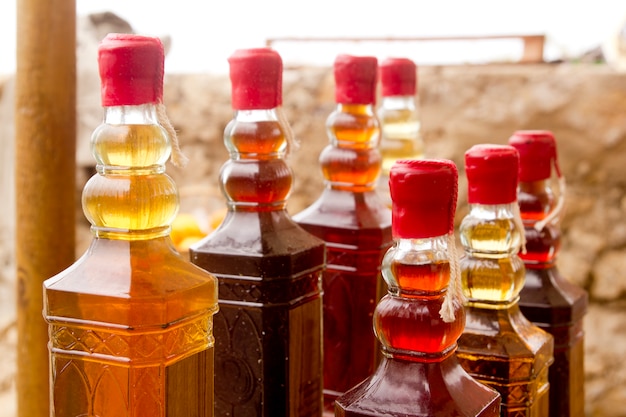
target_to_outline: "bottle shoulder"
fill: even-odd
[[[356,192],[326,188],[319,197],[310,206],[293,216],[294,220],[300,224],[314,225],[332,228],[359,229],[363,230],[370,229],[391,229],[391,211],[385,204],[380,196],[376,191]]]
[[[494,390],[472,378],[460,365],[455,356],[451,355],[441,362],[412,362],[384,357],[373,375],[337,399],[337,407],[351,411],[355,415],[369,415],[373,413],[379,415],[416,417],[425,415],[434,416],[448,416],[452,414],[477,415],[488,417],[496,417],[500,415],[500,395]]]
[[[160,325],[177,321],[182,317],[215,310],[217,302],[217,280],[214,275],[196,266],[176,252],[168,236],[140,241],[131,241],[107,239],[95,239],[83,256],[67,269],[44,282],[45,304],[45,314],[51,316],[76,317],[106,323],[132,324],[139,326]],[[143,314],[137,313],[146,309],[151,312]]]
[[[284,244],[291,242],[291,249],[284,249],[288,252],[295,250],[300,246],[305,247],[311,247],[323,245],[322,241],[306,232],[285,210],[281,209],[270,211],[228,211],[220,226],[196,245],[196,249],[203,246],[216,248],[221,245],[225,251],[241,249],[245,253],[280,253],[282,248],[275,246],[268,247],[267,242],[275,240],[282,240]]]
[[[556,267],[537,269],[526,268],[525,284],[520,293],[520,307],[525,316],[533,322],[550,325],[572,323],[582,319],[587,310],[588,302],[588,293],[582,288],[568,281],[562,277]]]
[[[127,293],[134,296],[159,296],[163,294],[194,287],[217,280],[212,274],[197,267],[175,250],[169,236],[137,241],[95,238],[85,253],[72,265],[58,274],[44,281],[44,288],[77,292],[81,292],[81,286],[85,292],[96,292],[100,291],[104,294],[108,291],[113,295]],[[148,287],[139,286],[145,282],[153,282]],[[178,279],[170,279],[174,275]]]
[[[520,361],[534,360],[534,366],[527,368],[528,375],[525,377],[532,377],[531,373],[538,373],[552,362],[552,356],[554,340],[550,334],[530,322],[521,312],[517,303],[505,309],[488,309],[469,306],[466,309],[466,324],[464,333],[460,336],[458,352],[462,355],[487,355],[492,358],[498,357],[514,366]]]

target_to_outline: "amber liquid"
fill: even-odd
[[[217,283],[214,277],[184,259],[176,252],[168,235],[169,225],[178,207],[176,188],[171,179],[163,173],[170,145],[157,125],[115,125],[105,124],[96,131],[94,139],[99,172],[84,186],[83,208],[96,236],[85,255],[70,268],[44,283],[44,315],[49,324],[52,379],[51,398],[55,417],[95,416],[106,417],[134,416],[213,416],[213,350],[212,319],[217,307]],[[133,107],[115,114],[119,109],[106,110],[118,116],[136,116],[145,112],[150,115],[149,106]]]
[[[215,318],[215,373],[216,381],[215,402],[216,414],[222,416],[322,416],[322,322],[321,275],[324,264],[324,243],[297,226],[285,211],[286,199],[291,189],[292,173],[283,158],[285,138],[276,120],[265,120],[272,114],[265,111],[241,112],[227,128],[226,142],[232,157],[222,168],[221,181],[228,203],[228,213],[218,229],[189,250],[192,262],[216,275],[219,281],[219,299],[220,311]]]
[[[310,207],[293,217],[299,225],[326,243],[326,269],[323,274],[324,370],[324,388],[325,408],[332,411],[335,398],[373,373],[377,359],[377,342],[371,330],[373,314],[377,302],[382,294],[383,283],[380,274],[380,267],[383,256],[391,244],[391,213],[374,188],[380,173],[381,161],[378,149],[378,123],[371,111],[371,106],[361,105],[339,105],[339,110],[330,115],[327,124],[332,141],[321,153],[320,162],[326,185],[322,194]]]
[[[587,293],[561,276],[555,265],[556,256],[560,247],[560,232],[557,226],[550,224],[538,232],[534,227],[535,222],[543,219],[556,204],[545,180],[527,183],[521,183],[518,195],[521,215],[525,225],[527,253],[519,256],[524,260],[526,268],[526,277],[525,284],[520,294],[520,309],[525,316],[536,325],[554,336],[554,362],[549,371],[550,391],[550,416],[584,416],[584,342],[583,319],[588,303]]]
[[[455,320],[450,323],[444,322],[439,313],[443,302],[450,275],[450,267],[447,261],[414,264],[392,260],[390,267],[391,279],[387,280],[390,286],[389,294],[382,298],[376,309],[374,325],[385,355],[374,374],[336,400],[335,416],[427,416],[431,417],[456,415],[471,416],[498,416],[500,401],[498,394],[470,377],[459,364],[455,355],[456,342],[463,330],[465,317],[462,306],[457,304],[455,310]]]
[[[518,304],[518,295],[524,283],[524,265],[517,255],[516,250],[520,244],[520,231],[515,228],[512,219],[511,209],[508,205],[488,206],[474,205],[460,226],[461,241],[466,252],[460,263],[462,272],[463,288],[468,299],[466,328],[459,340],[457,355],[461,364],[470,375],[497,390],[502,396],[501,416],[511,416],[548,417],[548,398],[549,394],[548,369],[553,360],[553,339],[550,335],[531,323],[521,314]]]

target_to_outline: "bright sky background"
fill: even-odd
[[[166,72],[227,72],[227,58],[235,49],[264,46],[266,38],[291,36],[306,37],[325,36],[348,37],[390,37],[510,34],[547,34],[545,58],[549,60],[574,56],[599,45],[615,32],[626,17],[626,0],[429,0],[311,0],[307,2],[296,0],[76,0],[77,12],[81,14],[109,10],[128,20],[138,33],[149,35],[171,35],[172,48],[166,62]],[[410,56],[420,64],[437,64],[479,60],[482,53],[501,59],[515,59],[522,46],[509,43],[481,43],[478,49],[472,43],[448,44],[439,42],[426,45],[396,43],[376,49],[372,44],[349,44],[343,45],[275,44],[285,62],[303,60],[313,63],[331,64],[337,53]],[[15,71],[15,12],[17,0],[0,0],[0,74]]]

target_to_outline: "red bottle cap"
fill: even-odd
[[[395,162],[390,171],[389,183],[392,202],[392,233],[395,238],[428,238],[446,235],[454,231],[454,218],[457,202],[458,180],[458,172],[455,164],[448,160],[435,160],[424,159],[420,160],[400,160]]]
[[[335,97],[336,103],[343,104],[374,104],[376,97],[376,90],[378,63],[377,58],[366,56],[361,57],[346,55],[338,55],[334,64],[335,90]]]
[[[230,76],[232,87],[232,109],[239,110],[272,109],[282,105],[282,73],[283,69],[281,56],[274,50],[269,48],[255,48],[251,49],[236,50],[228,59],[230,66]]]
[[[380,64],[382,92],[381,93],[383,97],[394,96],[408,96],[415,95],[417,88],[417,66],[412,60],[405,58],[388,58]]]
[[[162,42],[157,38],[131,34],[108,34],[99,45],[98,58],[101,83],[101,99],[103,107],[127,105],[154,104],[162,102],[163,88],[164,54]]]
[[[520,182],[529,182],[547,179],[551,177],[553,162],[556,170],[557,176],[561,176],[557,161],[557,155],[555,138],[552,132],[543,130],[521,130],[515,132],[509,140],[509,145],[515,147],[519,153],[520,161],[520,165],[519,178]]]
[[[481,144],[472,146],[465,154],[465,168],[468,185],[468,203],[473,204],[508,204],[517,200],[517,193],[519,162],[519,154],[513,146],[503,145]]]

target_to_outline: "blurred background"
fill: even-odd
[[[284,0],[200,2],[193,0],[157,1],[139,0],[78,0],[76,4],[79,15],[110,10],[129,22],[138,33],[171,37],[172,43],[166,66],[167,72],[227,72],[226,59],[234,49],[263,46],[267,38],[286,37],[421,37],[537,33],[546,34],[545,61],[574,59],[605,43],[618,32],[626,17],[626,2],[611,0],[581,1],[551,0],[505,1],[491,0],[465,1],[461,0],[421,1],[389,0],[385,1],[321,0],[310,2]],[[510,41],[433,43],[423,42],[412,48],[417,64],[443,64],[513,60],[522,46]],[[0,74],[13,72],[15,68],[15,23],[16,1],[1,1],[0,6]],[[286,63],[329,64],[336,55],[329,43],[306,46],[276,44]],[[393,45],[364,45],[363,53],[376,54],[376,49],[393,55]],[[344,45],[334,44],[332,48],[347,49]],[[352,45],[355,49],[350,53],[359,53],[358,45]]]
[[[411,57],[418,65],[422,130],[427,156],[452,159],[461,168],[463,152],[475,143],[502,143],[517,129],[552,129],[559,142],[560,165],[568,182],[568,199],[563,224],[563,245],[558,264],[565,277],[589,291],[591,303],[585,322],[586,417],[626,417],[626,287],[626,171],[623,166],[626,159],[626,2],[613,0],[528,0],[524,1],[468,0],[407,1],[319,0],[308,2],[280,0],[201,1],[191,0],[77,0],[77,197],[94,166],[87,139],[102,117],[96,55],[98,41],[109,31],[128,31],[161,37],[167,46],[165,97],[168,113],[190,162],[185,169],[167,166],[180,188],[182,212],[203,220],[201,234],[207,234],[224,206],[217,182],[219,169],[228,156],[223,144],[223,128],[232,116],[227,59],[235,49],[266,46],[269,39],[284,59],[284,108],[301,147],[290,163],[296,170],[295,186],[288,207],[295,214],[316,199],[322,186],[317,157],[327,142],[324,120],[334,107],[331,64],[338,53]],[[0,194],[6,200],[0,207],[0,417],[15,417],[16,330],[14,242],[14,157],[13,102],[16,47],[16,0],[0,0]],[[524,35],[546,35],[541,60],[532,64],[519,64]],[[92,238],[77,198],[76,211],[78,257]],[[454,37],[455,41],[384,42],[363,40],[367,38],[427,38]],[[458,218],[464,214],[464,187],[460,184]],[[342,42],[297,41],[322,37],[343,38]],[[496,35],[515,35],[506,39],[467,39]]]

